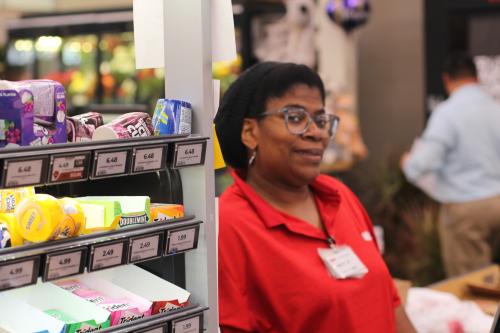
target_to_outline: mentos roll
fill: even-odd
[[[153,135],[153,128],[149,114],[141,112],[131,112],[120,116],[114,120],[107,124],[99,127],[93,132],[92,140],[99,140],[120,139],[138,137],[145,137]]]
[[[178,100],[164,99],[158,101],[153,118],[154,135],[179,134],[191,134],[191,130],[192,108],[189,102]]]
[[[102,115],[96,112],[88,112],[83,114],[70,117],[69,116],[67,120],[67,124],[68,142],[78,142],[89,141],[92,139],[93,133],[95,129],[103,125],[103,120]]]

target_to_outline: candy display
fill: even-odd
[[[67,122],[67,126],[68,142],[80,142],[91,141],[95,129],[103,125],[103,119],[102,115],[96,112],[89,112],[84,114],[68,117]]]
[[[184,216],[184,209],[183,205],[175,204],[170,204],[152,203],[150,207],[151,222],[162,222],[176,218],[180,218]]]
[[[191,104],[188,102],[179,100],[163,99],[159,99],[156,106],[153,117],[153,122],[152,120],[155,135],[179,134],[191,134],[192,110]]]
[[[93,132],[92,140],[103,140],[118,139],[153,136],[153,129],[151,117],[147,113],[139,112],[131,112],[120,116],[107,124],[99,127]]]
[[[55,143],[63,143],[67,141],[66,130],[66,104],[64,87],[60,84],[54,81],[46,80],[37,80],[13,82],[0,80],[0,147],[9,146],[28,146],[45,145]]]

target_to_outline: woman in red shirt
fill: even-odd
[[[316,73],[302,65],[267,62],[254,66],[242,74],[224,96],[215,121],[217,132],[225,160],[234,169],[233,176],[236,182],[220,197],[219,266],[219,299],[220,325],[222,332],[324,333],[415,332],[402,307],[389,272],[378,251],[372,225],[364,209],[352,192],[337,180],[320,174],[320,164],[324,150],[336,131],[340,119],[324,110],[325,93],[323,83]]]

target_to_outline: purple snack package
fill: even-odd
[[[63,143],[67,141],[66,130],[66,101],[64,87],[60,84],[54,81],[45,80],[33,81],[16,82],[0,81],[0,147],[11,146],[18,146],[43,145],[55,143]],[[53,94],[49,94],[49,99],[54,99],[49,103],[46,96],[41,96],[47,91],[52,89]],[[43,104],[39,109],[36,109],[36,102]],[[32,86],[38,87],[33,91]],[[53,103],[53,109],[49,108]],[[46,85],[47,89],[42,88]]]

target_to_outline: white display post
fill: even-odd
[[[184,204],[188,213],[193,214],[205,222],[201,226],[198,249],[186,254],[186,289],[192,293],[192,301],[211,308],[205,313],[205,327],[208,333],[216,333],[218,328],[216,230],[214,211],[215,192],[214,185],[212,118],[213,113],[213,90],[211,48],[211,0],[164,0],[164,20],[165,74],[166,98],[179,99],[188,101],[192,104],[194,112],[192,132],[211,139],[208,142],[205,162],[203,166],[181,169]]]

